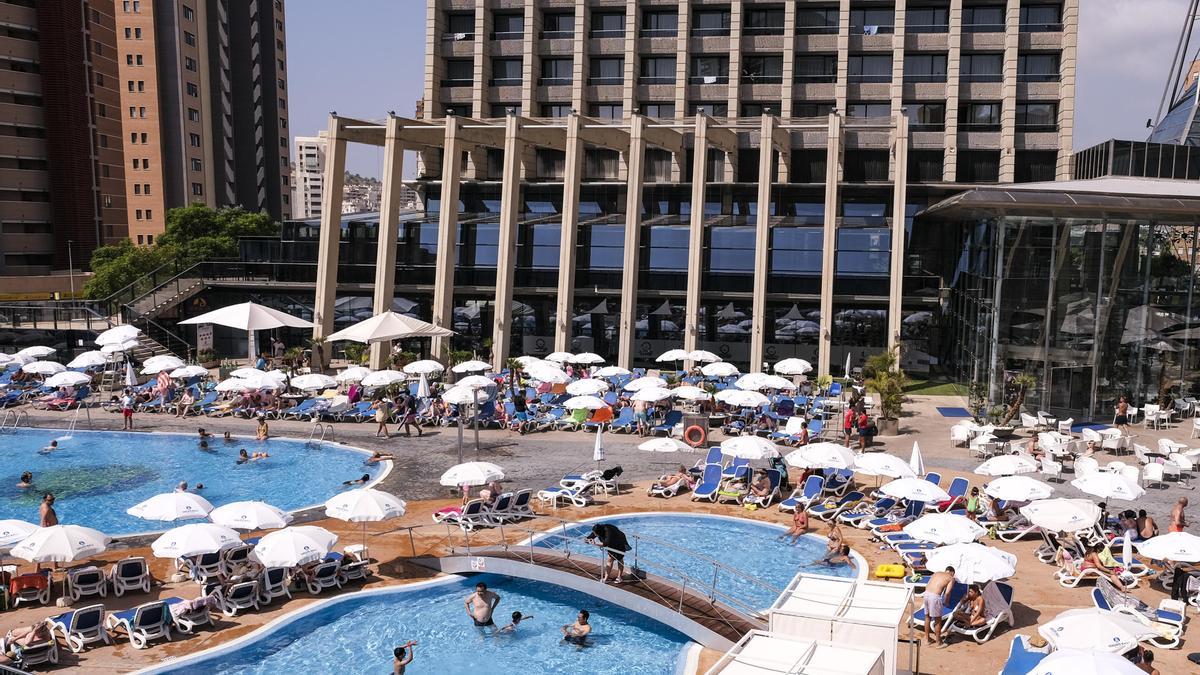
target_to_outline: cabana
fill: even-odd
[[[782,674],[861,675],[885,675],[884,651],[877,647],[854,647],[754,630],[748,633],[728,652],[707,671],[707,675],[777,675]]]

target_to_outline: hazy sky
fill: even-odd
[[[349,3],[302,0],[288,4],[288,35],[290,124],[293,135],[309,135],[326,128],[328,111],[367,119],[384,117],[389,109],[410,116],[423,90],[425,38],[425,2],[418,0],[353,0]],[[1145,121],[1155,116],[1188,0],[1077,0],[1081,6],[1078,59],[1075,148],[1082,149],[1108,138],[1145,139]],[[361,148],[350,154],[348,169],[370,175],[381,174],[381,150]],[[412,175],[412,159],[406,162],[406,175]]]

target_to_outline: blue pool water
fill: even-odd
[[[740,574],[718,571],[717,587],[721,592],[760,608],[768,608],[797,573],[804,572],[848,578],[857,576],[859,570],[850,566],[829,566],[817,562],[825,553],[825,539],[813,536],[803,538],[795,545],[777,539],[784,530],[776,526],[740,518],[698,516],[694,514],[673,514],[655,513],[618,515],[592,521],[614,524],[628,535],[637,535],[669,543],[737,570]],[[648,573],[676,579],[680,576],[670,573],[672,568],[707,584],[712,582],[713,567],[698,561],[697,557],[663,546],[638,544],[637,554],[640,566]],[[569,549],[596,556],[598,548],[575,540]],[[590,532],[591,525],[579,525],[566,530],[568,536],[582,538]],[[566,542],[556,537],[537,541],[538,546],[562,549]],[[634,550],[626,555],[627,566],[634,561]]]
[[[201,451],[195,435],[76,431],[67,439],[64,430],[21,430],[0,435],[0,519],[13,518],[36,522],[42,492],[54,492],[59,522],[89,526],[111,535],[168,529],[180,523],[142,520],[126,514],[124,510],[158,493],[171,492],[180,481],[207,486],[200,493],[216,506],[237,500],[260,499],[286,510],[320,504],[343,488],[342,482],[366,473],[375,478],[382,468],[364,466],[364,453],[328,443],[320,447],[299,441],[277,439],[261,442],[241,437],[228,444],[220,438],[209,439],[209,450]],[[235,460],[241,447],[251,453],[266,450],[271,458],[239,465]],[[23,471],[32,471],[34,488],[23,489],[15,487]],[[59,439],[59,450],[45,455],[37,452],[55,439]]]
[[[291,621],[266,636],[224,653],[156,671],[189,674],[380,673],[391,672],[392,648],[410,640],[419,641],[408,673],[492,673],[555,674],[569,673],[649,675],[674,673],[682,649],[689,641],[684,635],[629,611],[582,594],[554,586],[494,575],[485,575],[412,589],[400,588],[333,602]],[[502,597],[496,613],[497,625],[506,625],[513,610],[533,616],[512,635],[492,635],[490,629],[476,629],[464,612],[463,601],[480,579]],[[573,621],[579,609],[587,609],[591,615],[593,646],[580,648],[562,643],[559,626]]]

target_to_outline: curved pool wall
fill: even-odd
[[[315,603],[278,619],[249,634],[218,647],[139,671],[143,673],[207,674],[217,672],[234,675],[295,673],[390,672],[392,649],[414,638],[418,643],[409,672],[488,673],[502,670],[531,674],[592,673],[598,675],[665,675],[682,673],[692,643],[680,633],[624,609],[568,589],[495,575],[480,575],[467,578],[453,577],[388,588],[362,591]],[[512,635],[493,635],[470,624],[462,603],[478,581],[484,581],[502,597],[496,612],[496,624],[507,625],[512,610],[533,616]],[[579,608],[590,611],[594,639],[589,647],[579,648],[562,643],[559,627],[573,620]]]
[[[2,432],[0,439],[0,517],[37,522],[42,493],[49,491],[56,495],[55,508],[60,522],[92,527],[112,536],[129,536],[162,531],[189,521],[147,521],[125,514],[126,509],[158,493],[171,492],[180,481],[206,485],[199,493],[216,506],[235,501],[258,499],[292,512],[318,507],[328,498],[345,489],[341,482],[369,474],[373,486],[391,470],[391,462],[365,465],[369,451],[328,441],[318,445],[299,440],[274,437],[265,442],[238,435],[229,444],[219,436],[208,439],[209,448],[201,451],[197,434],[170,432],[121,432],[50,429],[37,428]],[[238,451],[244,447],[249,453],[267,451],[271,458],[237,465]],[[16,488],[22,471],[33,472],[33,488]],[[59,449],[49,453],[38,452],[52,440],[59,440]]]

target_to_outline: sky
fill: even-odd
[[[302,0],[289,3],[287,17],[290,124],[292,135],[313,135],[327,126],[328,112],[367,119],[382,119],[390,109],[401,115],[413,115],[415,103],[423,94],[425,50],[425,3],[421,0],[353,0],[349,3]],[[1079,0],[1080,12],[1074,148],[1080,150],[1110,138],[1145,139],[1147,118],[1155,118],[1188,0]],[[353,145],[346,165],[350,171],[373,176],[381,176],[382,150]],[[414,163],[411,154],[405,161],[405,176],[412,176]]]

